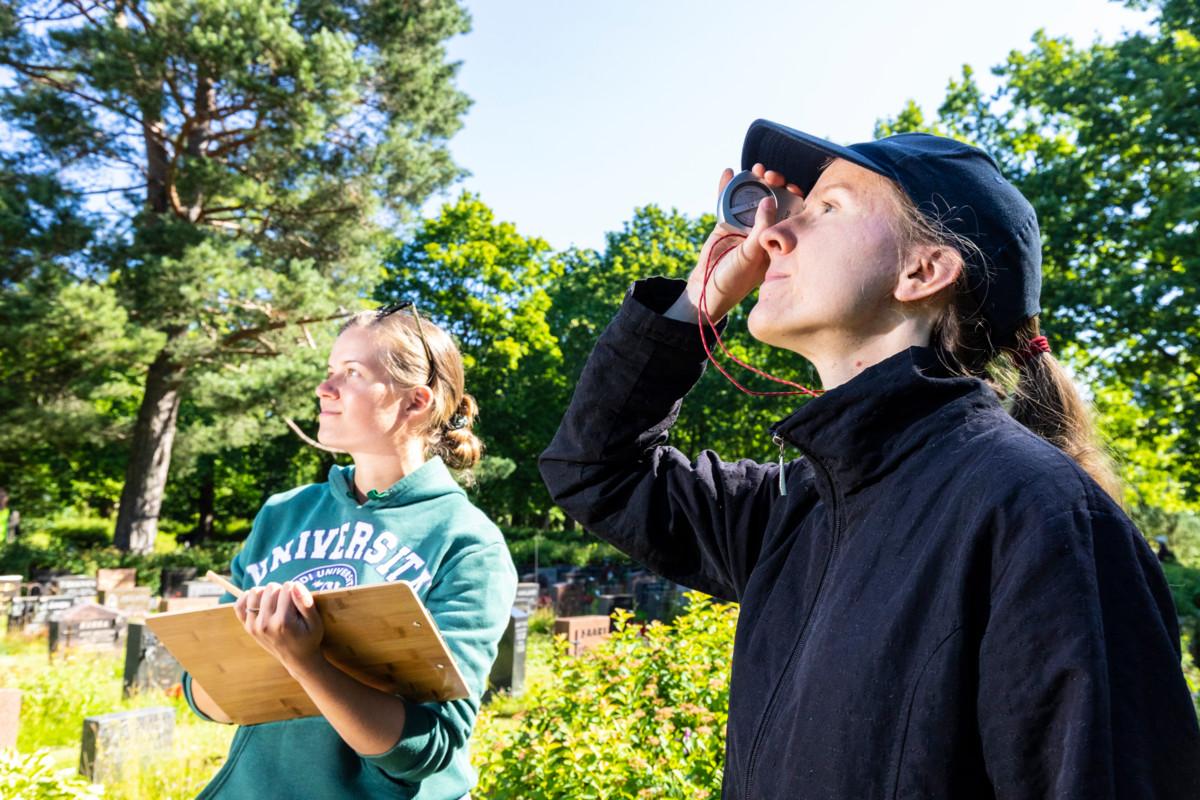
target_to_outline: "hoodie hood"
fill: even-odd
[[[457,483],[440,457],[435,456],[382,492],[375,490],[369,490],[366,502],[360,504],[355,496],[354,485],[355,466],[334,465],[327,474],[331,496],[336,502],[347,505],[354,509],[379,509],[400,507],[455,494],[465,497],[465,492]]]

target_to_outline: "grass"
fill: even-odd
[[[150,706],[170,706],[176,709],[176,726],[172,751],[132,769],[104,787],[104,798],[111,800],[170,800],[195,797],[223,765],[236,727],[205,722],[194,715],[181,697],[154,690],[127,698],[122,696],[123,657],[109,653],[78,653],[49,659],[46,635],[30,636],[16,634],[0,638],[0,687],[22,689],[22,702],[16,758],[44,757],[50,770],[73,774],[78,766],[82,721],[87,716]],[[548,634],[534,633],[527,638],[526,687],[551,681],[550,656],[554,644]],[[517,727],[525,699],[503,692],[495,694],[488,705],[497,713],[492,724]],[[0,763],[0,786],[4,785],[4,765]],[[33,795],[29,797],[76,795]]]

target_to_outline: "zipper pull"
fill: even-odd
[[[779,448],[779,490],[781,496],[787,496],[784,467],[785,465],[784,458],[784,451],[787,444],[778,433],[773,436],[773,441]]]

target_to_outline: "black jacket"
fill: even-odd
[[[682,399],[705,366],[695,327],[660,317],[682,290],[682,283],[652,279],[637,284],[591,354],[558,432],[541,459],[542,474],[556,502],[588,528],[667,578],[741,604],[735,643],[723,798],[771,799],[978,798],[1200,798],[1200,731],[1181,670],[1178,628],[1172,601],[1157,561],[1129,519],[1072,460],[1010,418],[985,383],[945,373],[930,350],[916,348],[897,354],[804,406],[772,429],[804,456],[785,467],[786,495],[780,493],[778,464],[727,463],[706,450],[694,462],[664,443]]]

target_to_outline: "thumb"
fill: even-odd
[[[775,223],[778,210],[778,202],[773,195],[769,195],[761,199],[756,210],[754,226],[747,237],[747,242],[756,245],[758,234]]]

